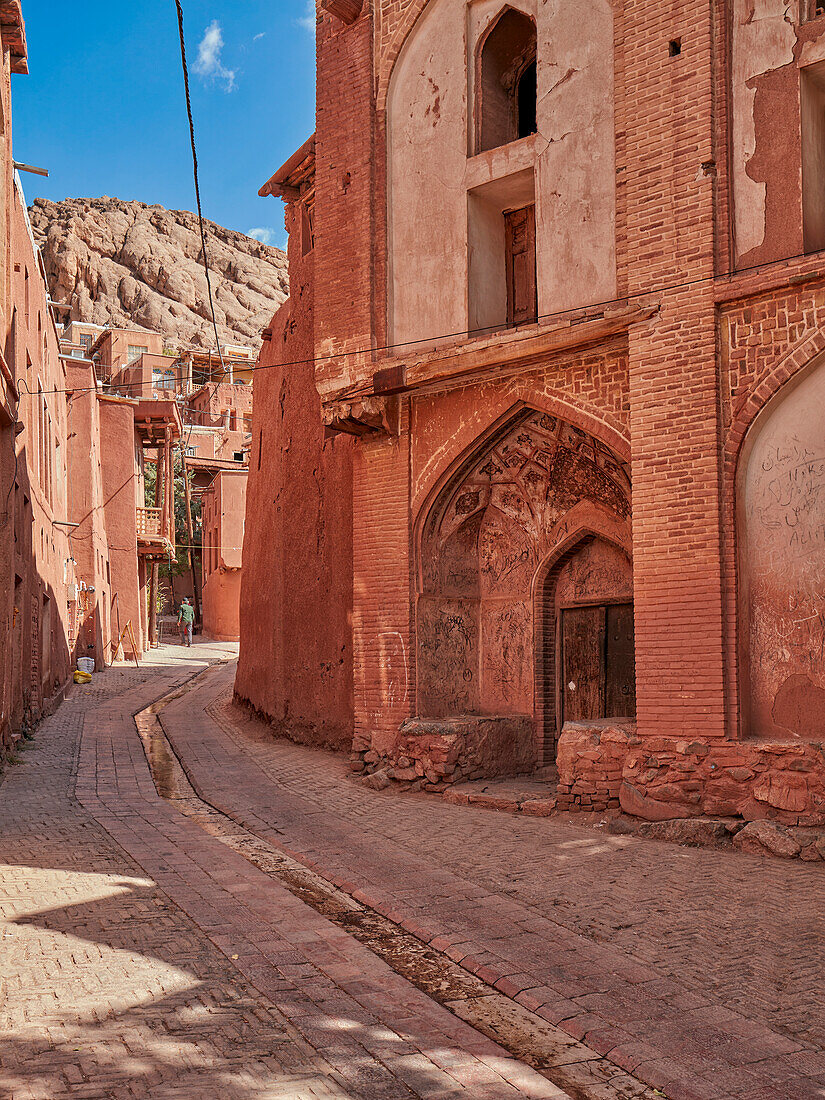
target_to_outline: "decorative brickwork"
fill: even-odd
[[[689,0],[677,9],[646,0],[626,8],[595,7],[586,35],[560,10],[522,0],[515,7],[537,23],[538,132],[478,153],[473,140],[480,105],[473,51],[505,7],[452,0],[375,0],[348,25],[323,12],[319,20],[315,282],[313,316],[299,321],[316,358],[315,381],[328,434],[352,433],[352,490],[338,518],[352,534],[352,567],[333,579],[334,603],[351,594],[352,614],[339,641],[353,653],[353,766],[389,782],[448,784],[480,768],[473,745],[482,718],[513,738],[482,765],[492,774],[511,769],[529,727],[532,765],[559,765],[559,806],[599,810],[619,806],[641,815],[720,813],[796,826],[817,822],[825,773],[815,701],[825,689],[825,670],[815,644],[825,614],[806,589],[804,629],[782,604],[783,538],[768,536],[773,481],[748,469],[760,437],[793,457],[788,396],[825,362],[825,278],[821,253],[797,254],[812,237],[810,207],[805,215],[799,84],[825,56],[821,20],[795,26],[784,4],[770,0],[756,22],[741,8]],[[566,676],[564,614],[589,608],[590,636],[628,617],[636,671],[624,686],[627,710],[606,706],[606,642],[587,671],[580,660]],[[535,204],[538,323],[506,327],[503,216]],[[808,434],[788,477],[804,480],[804,493],[783,506],[783,521],[819,531],[825,464]],[[817,559],[802,548],[785,580],[819,577]],[[273,433],[272,448],[316,428],[292,416]],[[296,492],[314,490],[318,465],[296,463]],[[604,67],[598,89],[592,83],[594,42]],[[304,579],[316,604],[325,594],[308,573]],[[771,151],[769,120],[782,131]]]

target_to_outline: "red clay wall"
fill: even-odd
[[[415,781],[415,724],[400,729],[420,708],[422,633],[415,630],[421,581],[420,535],[444,481],[502,417],[526,406],[560,418],[607,446],[629,469],[632,486],[632,544],[615,528],[609,541],[632,557],[635,616],[637,722],[560,732],[560,804],[594,809],[620,805],[643,816],[714,811],[814,823],[822,814],[825,766],[808,720],[803,733],[755,740],[741,701],[752,653],[743,652],[741,534],[737,528],[737,471],[749,428],[782,386],[825,353],[822,254],[731,276],[737,264],[763,262],[800,251],[802,238],[799,179],[799,65],[821,62],[822,19],[795,31],[782,4],[769,0],[765,20],[738,19],[729,27],[722,4],[711,10],[694,0],[674,9],[645,0],[615,14],[616,231],[617,292],[645,314],[576,351],[538,353],[526,367],[511,364],[512,334],[502,335],[500,359],[471,382],[435,380],[430,390],[402,392],[397,430],[367,434],[352,446],[352,630],[354,661],[354,749],[370,769],[389,763],[402,781]],[[393,65],[426,3],[385,0],[349,27],[327,14],[319,22],[314,317],[299,307],[303,288],[296,256],[292,312],[281,311],[274,334],[297,357],[320,357],[314,376],[325,403],[371,393],[375,369],[399,365],[382,352],[386,329],[385,110]],[[285,379],[265,402],[281,409],[277,440],[289,442],[285,464],[305,449],[305,421]],[[293,514],[267,511],[259,483],[248,511],[247,545],[289,538]],[[474,708],[469,683],[478,649],[438,710],[440,719]],[[541,692],[521,677],[514,706],[497,708],[541,722]],[[291,680],[268,640],[255,670],[271,672],[270,694]],[[819,452],[805,456],[810,502],[825,497]],[[323,538],[341,539],[347,523],[344,505],[324,514]],[[457,89],[436,89],[404,109],[435,112],[439,94],[465,96],[465,82]],[[443,338],[468,367],[475,346],[445,332]],[[802,675],[803,654],[790,647],[782,675]],[[800,48],[775,66],[770,54],[790,36]],[[422,357],[403,355],[408,375],[425,380]],[[751,110],[757,139],[755,151],[735,136],[746,132]],[[312,646],[313,621],[295,633],[298,646]],[[443,766],[454,748],[439,744],[429,764]],[[337,595],[351,583],[348,573],[328,575]],[[427,249],[427,226],[422,218],[420,242],[408,241],[409,250]],[[805,673],[816,691],[825,691],[821,669]],[[275,578],[275,602],[283,601],[283,578]],[[257,583],[274,592],[260,564]],[[307,700],[314,684],[310,676],[300,687]],[[294,482],[306,496],[306,473]],[[435,188],[421,203],[441,201]],[[771,125],[783,131],[771,145]]]
[[[10,273],[13,296],[14,324],[4,353],[15,374],[20,395],[17,416],[21,430],[15,436],[17,463],[8,483],[10,518],[14,531],[12,635],[11,725],[15,728],[42,712],[61,696],[71,672],[67,642],[67,584],[72,578],[67,526],[63,522],[67,517],[66,463],[67,437],[64,370],[59,356],[57,336],[48,305],[48,294],[31,237],[22,193],[16,184],[12,192]]]
[[[351,637],[352,591],[352,441],[347,438],[325,439],[313,362],[313,255],[301,256],[294,234],[290,239],[290,298],[274,315],[254,379],[253,444],[249,473],[241,591],[241,646],[235,693],[269,719],[277,732],[297,740],[339,748],[350,747],[353,725],[353,659]]]
[[[101,472],[108,559],[107,581],[111,590],[111,641],[115,646],[120,635],[130,622],[138,650],[138,656],[142,655],[142,624],[145,613],[141,606],[138,580],[137,553],[136,506],[139,494],[136,473],[135,450],[138,441],[134,430],[134,406],[128,401],[112,397],[99,398]],[[123,643],[126,655],[132,656],[132,644],[128,632]]]

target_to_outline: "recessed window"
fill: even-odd
[[[523,138],[536,132],[537,78],[537,70],[536,61],[534,60],[525,67],[518,79],[516,95],[518,138]]]
[[[145,353],[148,353],[148,346],[128,345],[127,363],[131,363]]]
[[[483,39],[478,57],[476,103],[476,151],[481,152],[501,146],[536,132],[536,29],[534,21],[522,13],[508,7],[501,15]]]
[[[803,244],[804,252],[825,250],[825,61],[800,69],[800,101],[801,115]]]
[[[670,57],[675,57],[680,55],[682,50],[681,39],[674,39],[669,42],[668,52]]]

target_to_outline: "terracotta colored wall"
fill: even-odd
[[[798,17],[808,7],[805,3],[791,8],[777,0],[769,0],[756,11],[748,0],[735,0],[732,11],[732,52],[731,67],[732,103],[731,152],[734,199],[734,259],[739,267],[754,266],[803,252],[803,144],[801,132],[806,126],[800,100],[801,80],[811,67],[825,60],[825,26],[821,18],[801,23]],[[821,191],[825,169],[819,153],[822,173],[812,186]]]
[[[392,343],[447,336],[506,321],[503,210],[535,202],[539,316],[615,297],[615,168],[612,67],[607,63],[613,44],[613,18],[610,3],[589,4],[586,35],[582,33],[579,11],[573,6],[549,6],[529,0],[509,6],[535,19],[538,43],[537,134],[495,149],[476,153],[475,128],[485,100],[475,81],[477,52],[504,5],[488,0],[468,6],[451,0],[431,0],[408,36],[389,80],[388,180],[389,206],[388,258],[391,273],[390,330]],[[484,278],[474,272],[473,260],[481,254]]]
[[[58,339],[48,306],[48,295],[31,236],[22,192],[16,183],[12,193],[11,226],[11,279],[13,319],[5,356],[15,375],[20,396],[16,414],[22,429],[15,436],[17,463],[8,483],[9,519],[14,532],[12,625],[11,724],[14,729],[30,717],[37,717],[62,692],[70,673],[67,639],[67,586],[72,577],[67,527],[61,522],[67,518],[66,460],[67,440],[65,374],[58,352]]]
[[[358,349],[370,346],[373,320],[372,291],[372,250],[376,214],[373,201],[375,151],[371,65],[372,51],[372,21],[367,11],[350,27],[322,11],[317,34],[317,83],[325,91],[316,117],[316,155],[315,252],[324,260],[314,268],[314,342],[318,355],[326,355],[345,346]],[[326,377],[335,377],[343,363],[330,358],[320,365],[317,374],[321,389]]]
[[[238,640],[240,633],[239,607],[247,480],[247,471],[220,471],[215,475],[211,487],[202,496],[202,609],[203,631],[206,636],[221,640]]]
[[[104,337],[98,349],[99,363],[99,370],[108,377],[127,367],[129,355],[129,346],[146,347],[149,353],[160,356],[163,350],[164,339],[161,334],[147,331],[134,331],[123,329],[111,329]],[[148,397],[148,393],[142,396]]]
[[[252,450],[249,474],[241,592],[241,645],[236,694],[267,716],[277,730],[295,738],[338,747],[348,746],[352,737],[353,662],[351,636],[352,590],[352,442],[346,438],[325,439],[312,364],[299,362],[313,357],[313,254],[302,258],[293,236],[290,240],[290,297],[270,323],[271,338],[263,346],[255,379]]]
[[[814,412],[821,402],[818,360],[825,352],[825,297],[820,254],[775,264],[803,247],[799,71],[825,60],[824,20],[798,26],[783,6],[707,5],[689,0],[676,10],[646,0],[613,13],[595,9],[592,36],[564,23],[573,14],[539,12],[539,81],[547,80],[553,143],[539,126],[553,170],[535,175],[537,202],[551,212],[553,231],[539,241],[538,269],[558,274],[546,284],[541,312],[616,294],[618,301],[541,326],[530,356],[518,358],[528,334],[501,333],[496,346],[463,338],[468,313],[467,191],[501,182],[522,189],[535,164],[538,140],[524,140],[480,158],[468,155],[473,74],[464,68],[468,41],[499,6],[446,0],[382,0],[349,27],[325,14],[319,24],[316,194],[315,315],[301,304],[308,285],[294,254],[292,311],[278,314],[271,361],[318,356],[314,380],[329,415],[372,391],[375,370],[404,367],[411,388],[386,407],[388,425],[351,443],[353,492],[324,515],[323,540],[343,539],[352,507],[352,569],[325,578],[339,600],[352,584],[355,750],[369,769],[390,764],[404,783],[427,775],[424,761],[465,774],[444,743],[456,733],[409,721],[428,705],[466,726],[460,735],[469,745],[480,731],[465,711],[512,711],[541,727],[546,699],[524,654],[535,653],[539,623],[533,598],[551,558],[593,527],[633,568],[638,719],[602,737],[560,730],[561,799],[574,806],[619,805],[650,817],[698,810],[811,821],[822,817],[825,768],[798,740],[816,734],[822,677],[813,657],[819,633],[819,455]],[[504,502],[504,473],[479,474],[490,456],[490,434],[525,407],[558,419],[595,441],[629,472],[631,513],[612,517],[563,470],[564,509],[550,517],[546,495]],[[247,544],[262,554],[255,582],[280,607],[285,581],[262,567],[282,553],[263,544],[291,538],[292,511],[268,510],[259,483],[248,509]],[[269,389],[264,408],[278,411],[276,441],[285,451],[269,468],[307,456],[304,405],[291,403],[299,370]],[[500,631],[480,609],[481,573],[513,550],[519,586],[503,595],[521,610],[520,630]],[[386,317],[404,322],[403,339],[426,341],[452,330],[458,334],[435,354],[386,355]],[[296,682],[269,641],[258,647],[273,696]],[[629,307],[639,311],[605,334],[576,342],[575,328]],[[801,456],[779,495],[758,457],[767,445],[790,472],[794,445]],[[810,536],[810,549],[779,540],[776,516]],[[457,549],[450,541],[490,492],[484,517]],[[333,484],[313,460],[294,481],[306,498],[311,465],[321,494]],[[790,384],[810,373],[805,409],[795,415]],[[469,555],[480,559],[469,593],[454,592]],[[298,647],[316,644],[312,619],[293,633]],[[804,621],[786,622],[788,600],[805,608]],[[298,699],[310,701],[318,676],[300,682]],[[455,657],[462,629],[470,640],[465,661]],[[286,505],[283,481],[275,477],[272,497]],[[431,745],[412,766],[416,737]],[[255,447],[266,437],[266,422],[256,419]],[[447,513],[466,496],[463,520]],[[384,135],[392,177],[386,194]],[[514,674],[503,653],[518,648]],[[627,573],[613,587],[626,598]],[[540,533],[520,544],[519,528]],[[340,621],[332,636],[350,637]]]
[[[99,415],[102,491],[108,563],[107,583],[111,591],[111,620],[110,639],[115,646],[120,634],[130,621],[138,649],[138,656],[142,655],[142,627],[145,611],[140,599],[137,562],[136,502],[140,496],[135,457],[138,443],[134,427],[134,407],[130,402],[115,398],[99,398]],[[126,654],[132,656],[132,645],[128,634],[123,643]]]
[[[93,657],[99,669],[109,657],[111,599],[109,579],[107,575],[108,547],[106,535],[100,435],[99,403],[94,387],[92,367],[68,360],[67,367],[69,445],[68,479],[69,487],[68,516],[77,526],[72,531],[70,542],[78,588],[74,657]]]
[[[241,570],[217,570],[211,573],[204,581],[201,596],[202,601],[203,635],[207,638],[226,641],[237,641],[240,636],[240,623],[239,612],[241,581]]]

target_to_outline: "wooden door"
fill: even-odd
[[[506,278],[507,286],[507,323],[513,326],[537,321],[537,301],[535,225],[535,205],[523,208],[505,213]]]
[[[604,714],[604,690],[605,606],[589,606],[585,607],[564,609],[562,613],[562,661],[563,679],[562,690],[563,710],[562,721],[584,721],[601,718]]]
[[[610,605],[606,610],[605,691],[605,717],[635,717],[636,709],[634,620],[632,604]]]

